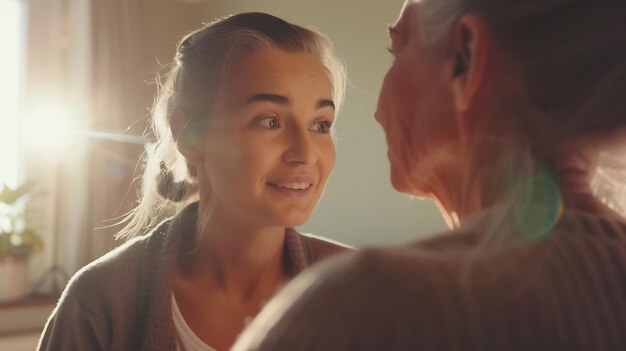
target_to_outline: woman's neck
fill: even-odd
[[[255,296],[273,293],[277,287],[285,282],[288,276],[284,261],[284,245],[285,227],[277,227],[257,226],[243,221],[231,220],[227,217],[214,212],[211,216],[206,217],[208,206],[201,201],[199,205],[198,220],[196,226],[196,250],[183,262],[179,263],[179,271],[201,289],[231,295],[236,298],[247,299]]]
[[[594,213],[608,213],[607,208],[592,193],[590,171],[595,168],[594,158],[573,154],[543,163],[527,153],[518,152],[522,148],[499,145],[482,154],[477,158],[469,158],[467,163],[440,173],[437,186],[432,191],[444,216],[451,227],[457,227],[470,217],[489,208],[514,202],[528,204],[538,204],[542,206],[560,206],[565,209]]]
[[[468,218],[479,212],[497,205],[501,201],[512,198],[518,184],[530,178],[538,167],[527,154],[520,152],[518,147],[505,140],[493,138],[476,140],[459,149],[460,156],[447,164],[443,164],[435,172],[436,176],[430,182],[430,190],[450,228],[457,228]]]

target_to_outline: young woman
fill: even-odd
[[[626,129],[626,1],[552,0],[532,1],[512,0],[408,0],[398,21],[389,30],[394,61],[382,85],[376,117],[386,133],[393,186],[399,191],[436,200],[454,231],[401,248],[365,250],[344,256],[301,275],[260,314],[232,350],[626,350]]]
[[[176,216],[161,223],[149,234],[137,237],[81,270],[72,279],[47,324],[39,345],[40,350],[227,350],[245,325],[283,284],[303,269],[326,256],[345,250],[343,246],[318,237],[300,234],[292,228],[305,222],[318,202],[335,161],[332,126],[343,96],[345,70],[328,40],[319,33],[262,13],[245,13],[219,20],[190,34],[180,42],[171,70],[161,88],[154,110],[154,131],[158,139],[154,153],[150,155],[144,178],[144,196],[121,235],[134,237],[169,211]]]

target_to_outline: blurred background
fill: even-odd
[[[156,91],[155,74],[172,60],[176,44],[183,35],[218,17],[240,12],[257,11],[267,12],[299,24],[315,27],[330,37],[347,63],[349,79],[346,102],[337,122],[337,165],[319,205],[308,223],[298,229],[329,237],[355,246],[400,244],[432,234],[444,228],[443,220],[432,203],[396,193],[390,185],[384,135],[373,116],[382,78],[392,61],[385,48],[388,44],[386,26],[396,18],[404,0],[315,0],[0,0],[0,203],[0,350],[32,350],[38,334],[67,278],[84,265],[121,243],[113,238],[120,227],[114,223],[136,203],[145,145],[141,136],[147,133],[149,110]]]

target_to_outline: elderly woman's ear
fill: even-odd
[[[486,81],[488,74],[488,63],[492,49],[487,29],[483,21],[479,16],[473,15],[464,15],[458,19],[452,30],[451,36],[450,61],[450,66],[449,71],[452,78],[451,82],[453,94],[457,111],[464,112],[468,110],[486,85]]]

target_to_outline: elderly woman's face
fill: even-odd
[[[455,116],[450,88],[447,83],[449,73],[441,59],[437,59],[424,45],[418,22],[418,4],[409,3],[404,8],[398,21],[389,29],[391,41],[391,51],[394,56],[394,63],[386,74],[380,94],[376,116],[377,121],[381,124],[385,132],[388,145],[388,155],[391,165],[391,181],[396,190],[420,196],[431,196],[431,184],[441,159],[450,156],[446,146],[456,138]]]
[[[335,153],[334,144],[330,132],[335,116],[335,110],[332,98],[332,86],[322,62],[311,54],[301,53],[291,53],[276,49],[248,54],[232,67],[228,86],[218,96],[215,108],[211,116],[211,122],[203,141],[203,158],[202,171],[208,181],[212,197],[220,205],[215,207],[222,219],[229,216],[236,220],[262,225],[279,226],[296,226],[305,222],[320,198],[327,179],[334,167]]]

